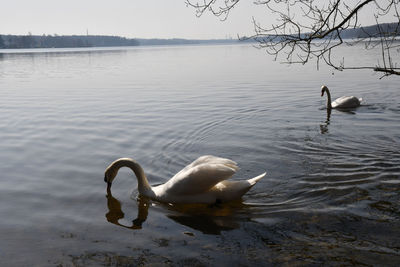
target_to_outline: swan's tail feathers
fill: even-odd
[[[363,98],[359,98],[359,99],[360,104],[363,100]]]
[[[253,178],[247,180],[250,184],[252,186],[254,185],[267,174],[265,171],[264,173],[260,175]]]

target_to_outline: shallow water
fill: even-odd
[[[274,62],[262,51],[249,46],[232,45],[228,46],[199,46],[98,49],[0,50],[0,237],[0,261],[2,266],[43,266],[48,265],[79,266],[161,264],[166,265],[224,266],[231,265],[398,265],[400,261],[400,196],[400,95],[398,77],[381,79],[369,72],[336,72],[323,68],[316,72],[315,65],[289,66]],[[213,206],[191,205],[168,205],[137,199],[136,182],[131,172],[125,168],[120,171],[111,191],[107,192],[103,177],[104,169],[118,157],[133,157],[142,165],[152,184],[161,184],[199,156],[210,154],[234,159],[241,168],[233,179],[250,178],[265,171],[269,174],[238,202]],[[324,98],[319,97],[321,84],[326,84],[334,97],[350,94],[364,98],[363,106],[348,112],[334,110],[328,119]],[[347,60],[367,61],[358,46],[342,50]]]

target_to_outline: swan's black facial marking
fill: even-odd
[[[108,183],[107,182],[107,178],[105,174],[104,178],[104,182]]]

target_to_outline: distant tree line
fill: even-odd
[[[27,34],[29,35],[0,35],[0,48],[60,48],[81,47],[124,46],[136,46],[140,43],[135,39],[130,39],[122,37],[114,36],[91,36],[83,35],[62,36],[56,35],[42,35],[42,36]]]
[[[189,45],[210,44],[230,44],[239,42],[241,40],[235,39],[208,39],[204,40],[194,39],[189,39],[173,38],[171,39],[137,39],[140,45],[144,46],[149,45]]]
[[[381,24],[358,28],[347,29],[342,32],[342,38],[370,38],[370,37],[374,38],[396,36],[400,36],[399,25],[398,23],[383,23]]]
[[[29,35],[0,35],[0,48],[61,48],[84,47],[99,47],[122,46],[156,45],[176,45],[199,44],[215,44],[234,43],[239,41],[236,39],[223,39],[201,40],[193,40],[177,38],[167,39],[131,39],[115,36],[100,36],[85,35],[81,36],[77,35],[68,36],[50,35],[44,35],[40,36],[28,34]]]
[[[61,48],[84,47],[102,47],[119,46],[172,45],[205,44],[225,44],[241,42],[263,42],[266,37],[261,37],[237,39],[222,39],[200,40],[194,40],[177,38],[167,39],[142,39],[138,38],[134,39],[124,38],[126,37],[95,35],[73,35],[69,36],[51,35],[42,35],[42,36],[27,34],[29,35],[0,35],[0,48]],[[358,28],[344,29],[341,33],[341,37],[345,39],[364,39],[368,37],[381,37],[383,32],[389,35],[400,35],[399,26],[395,23],[382,24]],[[277,43],[282,41],[285,36],[276,35],[272,35]],[[304,39],[310,33],[302,33],[299,36]],[[326,38],[332,38],[329,34]]]

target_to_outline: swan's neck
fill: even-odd
[[[114,162],[114,166],[117,170],[123,167],[127,167],[131,169],[135,174],[137,178],[138,184],[138,188],[139,194],[150,197],[154,194],[152,189],[148,182],[147,178],[141,166],[135,161],[131,159],[127,158],[123,158]]]
[[[331,100],[331,96],[329,91],[326,87],[327,101],[327,109],[330,109],[328,110],[332,109]]]

